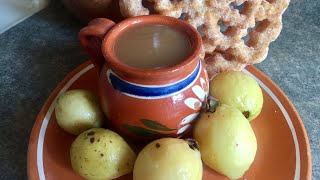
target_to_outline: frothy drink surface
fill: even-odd
[[[173,66],[179,63],[191,54],[191,45],[189,40],[187,36],[183,33],[178,30],[172,28],[164,25],[150,25],[146,25],[134,27],[127,30],[120,35],[115,44],[114,49],[116,55],[121,62],[129,66],[142,69],[155,69]]]

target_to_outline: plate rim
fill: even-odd
[[[270,92],[274,93],[284,107],[286,111],[291,110],[291,114],[288,115],[292,118],[291,119],[295,130],[300,130],[300,135],[299,137],[297,132],[297,138],[304,139],[302,142],[298,140],[298,145],[300,146],[304,146],[300,143],[304,143],[306,148],[306,155],[305,155],[307,159],[307,171],[306,178],[307,180],[311,180],[312,178],[312,158],[311,154],[310,143],[306,129],[300,116],[294,105],[280,87],[269,77],[261,71],[261,70],[254,66],[251,65],[246,67],[246,68],[250,73],[254,74],[258,74],[262,77],[258,79],[262,82],[267,82],[271,84],[271,86],[266,86],[272,91]],[[302,152],[300,148],[300,162],[302,158],[302,155],[301,157]],[[302,174],[300,170],[300,180]],[[282,99],[284,100],[280,100],[280,98]]]
[[[80,65],[66,76],[59,83],[50,94],[43,105],[37,116],[30,134],[28,145],[27,158],[27,176],[29,180],[36,180],[40,179],[37,167],[37,157],[36,159],[37,152],[38,138],[43,121],[44,117],[50,106],[58,95],[62,88],[78,73],[85,68],[92,64],[90,60],[88,60]],[[306,129],[301,118],[298,113],[298,112],[290,100],[277,84],[274,82],[265,74],[255,66],[250,65],[245,68],[248,72],[254,75],[259,75],[259,80],[265,84],[267,82],[271,85],[267,86],[276,96],[284,107],[286,111],[290,110],[290,115],[293,126],[295,130],[299,129],[299,133],[296,133],[298,140],[298,146],[306,146],[306,155],[307,161],[306,165],[307,171],[306,176],[305,174],[307,180],[311,180],[312,174],[312,160],[311,155],[310,144]],[[300,162],[302,152],[300,149]],[[303,142],[299,141],[299,139],[303,139]],[[302,175],[303,175],[300,171],[300,179]]]
[[[87,60],[87,61],[78,66],[77,68],[73,70],[63,78],[54,89],[55,90],[51,91],[49,96],[46,100],[41,109],[37,115],[36,119],[34,122],[30,135],[28,144],[27,159],[27,176],[29,180],[40,180],[37,167],[37,160],[31,159],[34,155],[31,153],[37,152],[38,137],[40,133],[40,130],[44,117],[50,106],[59,93],[62,88],[66,85],[69,80],[86,67],[93,63],[89,60]],[[36,173],[32,173],[33,171],[38,172]],[[39,129],[38,131],[36,130]]]

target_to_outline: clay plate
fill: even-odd
[[[253,128],[257,139],[258,147],[256,157],[250,168],[241,179],[252,180],[311,180],[311,160],[310,147],[306,131],[300,118],[294,107],[282,91],[269,78],[256,68],[252,66],[248,66],[244,72],[255,78],[263,89],[264,101],[264,105],[261,113],[258,118],[251,122]],[[53,111],[57,100],[67,90],[79,88],[88,89],[97,92],[97,73],[92,64],[88,61],[69,74],[58,86],[49,97],[38,115],[31,134],[28,150],[28,178],[31,180],[46,180],[60,179],[58,180],[83,179],[72,170],[69,158],[69,148],[75,137],[66,133],[57,125]],[[210,169],[204,165],[203,180],[224,180],[229,179],[224,176]],[[132,179],[132,174],[118,178],[123,180],[128,179]]]

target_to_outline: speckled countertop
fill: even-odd
[[[86,55],[79,46],[77,34],[82,25],[70,16],[60,3],[54,2],[47,8],[0,35],[0,133],[0,179],[16,180],[27,179],[27,151],[29,136],[38,112],[51,92],[66,75],[87,59]],[[313,169],[313,180],[320,180],[320,51],[320,0],[292,0],[290,5],[283,17],[283,30],[276,42],[272,43],[266,60],[257,66],[261,70],[273,80],[287,95],[298,111],[306,128],[311,145]]]

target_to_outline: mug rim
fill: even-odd
[[[202,46],[202,41],[201,37],[199,33],[193,26],[186,22],[182,20],[175,18],[167,16],[159,15],[146,15],[142,16],[138,16],[126,19],[115,25],[105,36],[102,42],[101,50],[104,57],[107,64],[111,65],[112,70],[120,72],[120,74],[125,73],[135,76],[139,77],[146,78],[146,76],[151,75],[154,77],[158,77],[169,76],[168,72],[170,72],[170,75],[176,75],[182,68],[185,69],[193,70],[198,61],[198,58],[201,52]],[[169,26],[176,29],[182,30],[182,32],[186,34],[191,44],[191,51],[190,55],[186,57],[180,62],[172,66],[156,69],[143,69],[132,67],[121,62],[118,58],[114,50],[114,46],[119,34],[124,31],[131,27],[140,24],[160,24]]]

